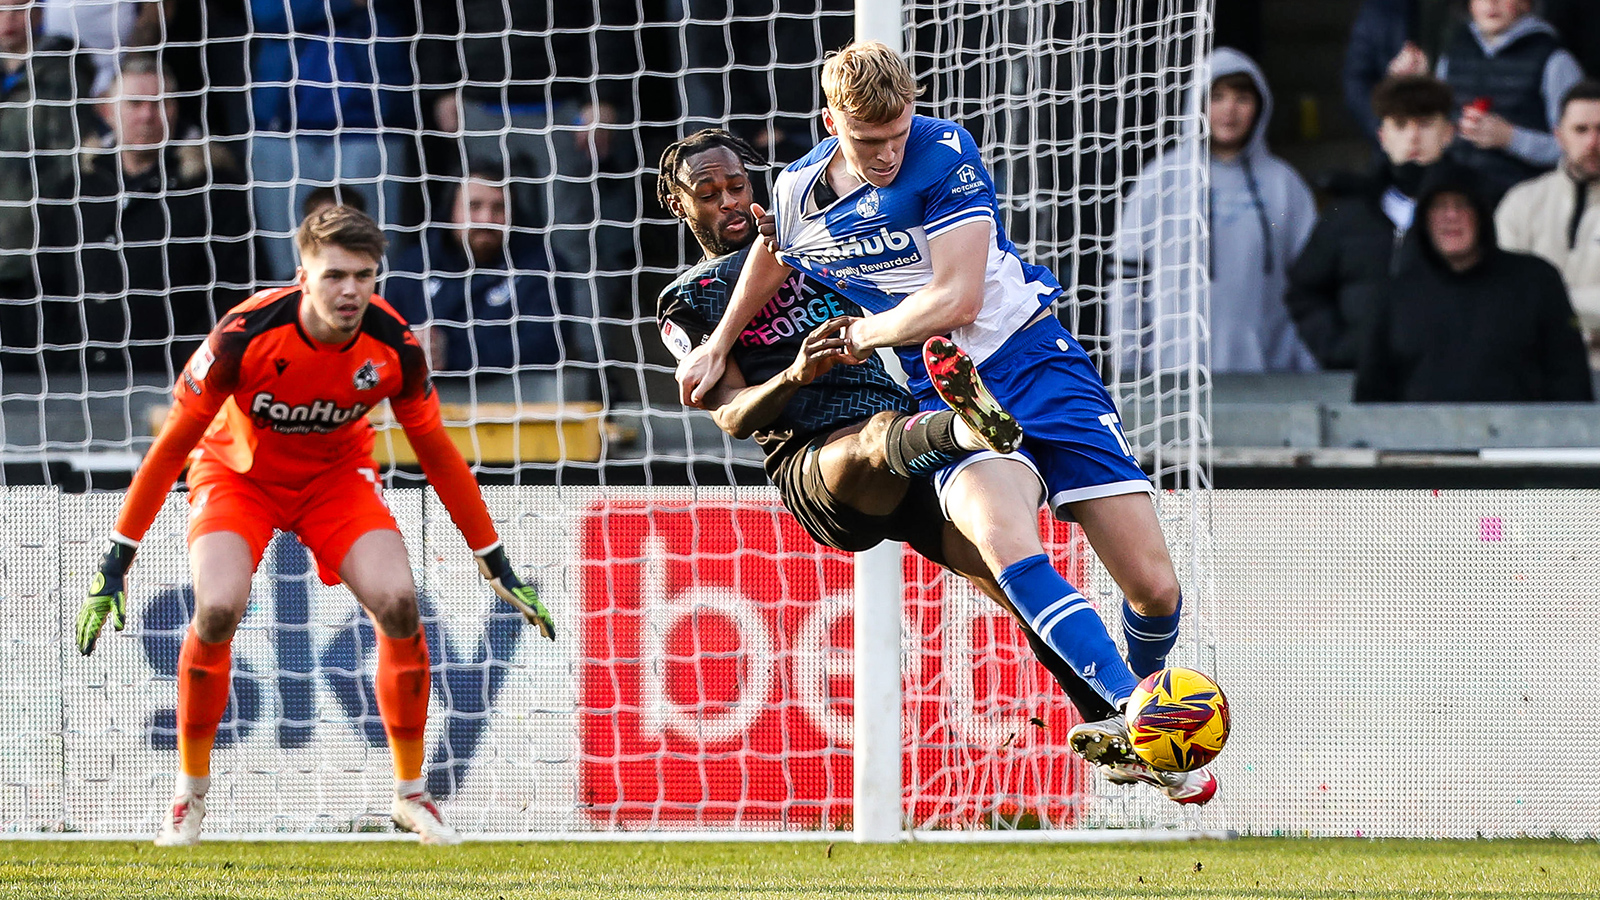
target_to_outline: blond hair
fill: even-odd
[[[380,227],[367,214],[349,206],[338,205],[325,207],[312,213],[302,221],[294,238],[302,259],[330,245],[340,247],[351,252],[368,255],[376,262],[381,262],[386,246],[386,240]]]
[[[897,120],[920,93],[910,69],[901,56],[881,42],[853,42],[827,57],[822,68],[821,83],[828,106],[854,119],[870,124],[883,124]]]

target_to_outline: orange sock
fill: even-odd
[[[397,639],[378,634],[377,701],[391,749],[396,781],[413,781],[421,777],[425,753],[424,740],[430,689],[429,656],[424,632],[420,629],[413,637]]]
[[[180,770],[185,776],[206,777],[210,775],[210,757],[217,730],[228,703],[231,668],[231,640],[210,644],[201,641],[191,625],[186,632],[181,648],[178,666],[178,694],[177,717]]]

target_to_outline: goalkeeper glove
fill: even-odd
[[[109,619],[114,629],[122,631],[126,623],[124,576],[136,553],[137,546],[112,540],[89,587],[88,595],[80,611],[76,625],[76,641],[78,648],[83,655],[91,654],[104,623]]]
[[[477,561],[480,571],[500,598],[520,611],[529,623],[537,625],[545,637],[555,640],[555,628],[550,615],[539,599],[534,587],[523,582],[514,571],[503,548],[499,544],[478,556]]]

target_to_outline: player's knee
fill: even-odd
[[[870,418],[860,433],[856,445],[856,454],[860,464],[866,468],[888,473],[888,464],[886,451],[889,428],[898,417],[894,411],[881,411]]]
[[[197,635],[202,642],[213,644],[223,642],[231,639],[243,615],[243,606],[223,601],[208,601],[197,596],[196,607],[192,625]]]
[[[1043,546],[1036,531],[1031,528],[1031,521],[1024,519],[1021,523],[994,516],[982,516],[958,526],[963,528],[991,571],[998,572],[1015,563],[1044,552]]]
[[[1178,610],[1180,588],[1175,573],[1167,566],[1152,566],[1141,572],[1127,584],[1122,586],[1130,606],[1140,615],[1157,617],[1170,615]]]
[[[875,493],[898,482],[898,478],[889,471],[884,450],[884,438],[894,415],[887,413],[881,413],[868,420],[860,431],[846,438],[833,441],[824,447],[819,457],[825,483],[840,496],[857,496],[868,493]]]
[[[414,592],[408,590],[383,591],[374,596],[365,598],[365,603],[376,625],[385,635],[396,638],[409,637],[415,634],[420,624],[417,601]]]

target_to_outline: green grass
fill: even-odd
[[[955,898],[1243,898],[1449,898],[1600,897],[1600,844],[1541,841],[1472,842],[1246,839],[1232,842],[1118,845],[897,845],[820,844],[480,843],[454,848],[425,848],[406,843],[241,844],[218,842],[191,849],[161,850],[145,844],[0,842],[0,898],[216,898],[220,900],[374,898],[504,900],[515,898],[676,898],[745,900],[856,897],[880,900]]]

